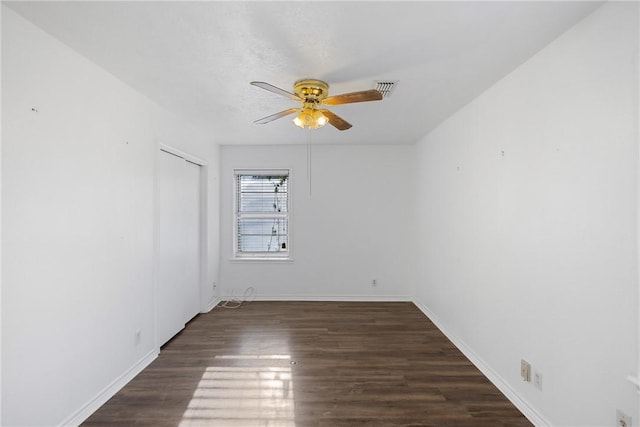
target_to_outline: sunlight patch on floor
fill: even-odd
[[[215,357],[217,363],[205,370],[181,420],[179,427],[195,427],[199,426],[230,427],[295,427],[294,412],[294,398],[292,382],[291,361],[290,355],[224,355]]]

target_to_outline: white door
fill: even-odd
[[[156,333],[158,346],[163,345],[184,327],[185,323],[199,312],[200,278],[200,166],[165,151],[160,151],[158,165],[158,182],[157,225],[158,241],[156,291]]]
[[[185,219],[184,240],[185,238],[185,252],[184,257],[185,261],[184,276],[184,309],[183,313],[184,323],[186,323],[199,313],[200,309],[200,215],[201,208],[200,201],[200,166],[189,161],[185,161],[185,171],[186,185],[183,194],[183,203]]]

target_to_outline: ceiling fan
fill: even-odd
[[[293,120],[294,124],[302,128],[316,129],[329,123],[340,131],[350,129],[352,125],[329,110],[320,107],[326,105],[332,106],[351,103],[382,100],[383,96],[380,92],[374,89],[348,93],[332,96],[328,96],[329,85],[324,81],[313,79],[298,80],[294,85],[293,93],[264,82],[254,81],[250,83],[263,89],[302,103],[302,106],[288,109],[254,121],[257,124],[265,124],[294,113],[298,113]]]

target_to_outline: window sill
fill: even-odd
[[[236,257],[229,259],[229,262],[236,263],[248,262],[253,263],[257,262],[274,263],[279,263],[283,262],[285,263],[294,261],[294,259],[290,257]]]

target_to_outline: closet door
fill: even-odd
[[[163,345],[184,327],[185,323],[199,312],[200,278],[200,167],[180,157],[164,151],[160,151],[158,162],[157,242],[156,293],[156,334],[158,346]]]
[[[185,171],[184,171],[186,183],[183,194],[183,209],[185,225],[184,230],[184,246],[185,250],[184,259],[185,263],[184,274],[184,304],[183,319],[185,324],[200,312],[200,213],[201,209],[200,200],[200,166],[189,161],[185,161]]]

